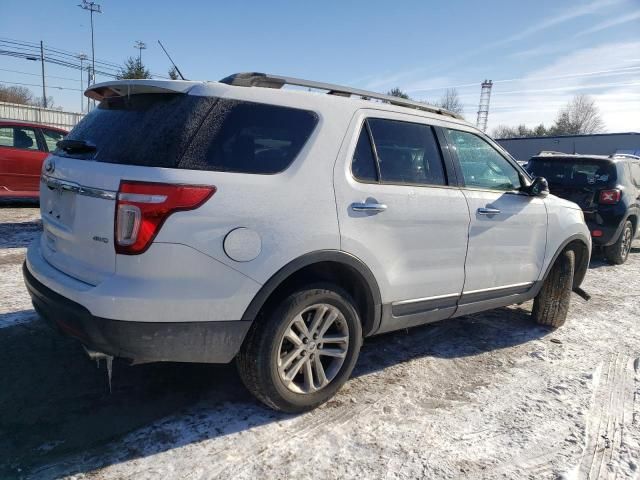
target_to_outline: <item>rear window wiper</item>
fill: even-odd
[[[85,153],[92,152],[96,150],[96,146],[90,142],[83,140],[74,140],[67,139],[56,142],[57,147],[69,154],[76,153]]]

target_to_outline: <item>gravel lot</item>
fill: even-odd
[[[367,339],[353,378],[330,403],[313,412],[297,416],[277,414],[256,403],[243,388],[232,366],[160,364],[129,367],[117,361],[114,365],[113,393],[109,393],[104,368],[98,370],[74,341],[60,337],[36,318],[23,285],[20,270],[26,247],[40,229],[38,210],[30,206],[0,208],[0,478],[90,478],[94,479],[151,478],[440,478],[640,478],[640,243],[636,241],[627,265],[612,268],[595,255],[584,288],[594,297],[587,303],[574,295],[568,325],[554,332],[529,322],[530,303]]]

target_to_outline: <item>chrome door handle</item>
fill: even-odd
[[[478,208],[477,210],[477,214],[482,215],[495,215],[500,213],[502,212],[498,209],[492,208]]]
[[[355,211],[370,212],[381,212],[387,210],[387,205],[383,204],[376,203],[360,202],[355,202],[351,204],[351,209]]]

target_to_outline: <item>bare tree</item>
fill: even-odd
[[[397,87],[395,87],[387,92],[387,95],[396,97],[404,99],[410,99],[409,95],[408,94]]]
[[[55,104],[54,97],[50,96],[46,96],[46,104],[48,109],[59,109],[58,107],[54,106]],[[28,103],[32,105],[40,107],[44,107],[44,103],[42,99],[42,97],[37,97]]]
[[[0,84],[0,101],[5,102],[21,104],[31,104],[33,98],[33,94],[28,88],[20,86],[6,86]]]
[[[463,111],[463,107],[460,101],[457,90],[454,88],[448,88],[440,99],[436,104],[436,106],[461,115]]]
[[[499,139],[510,138],[514,138],[518,136],[516,128],[505,125],[500,125],[493,129],[491,136],[494,138]]]
[[[556,135],[590,134],[603,132],[605,125],[600,115],[600,112],[593,99],[587,95],[577,95],[564,107],[560,111],[551,132]]]

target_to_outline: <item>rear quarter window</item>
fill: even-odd
[[[318,120],[317,115],[313,112],[288,107],[233,100],[219,99],[204,122],[180,164],[182,168],[258,174],[274,174],[285,170],[297,156],[309,138]]]

